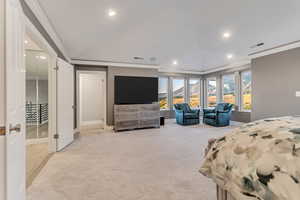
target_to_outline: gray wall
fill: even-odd
[[[290,50],[267,56],[258,58],[252,61],[252,78],[253,82],[252,87],[253,93],[252,100],[253,104],[252,115],[252,120],[256,120],[269,117],[276,117],[290,115],[300,115],[300,98],[295,95],[296,91],[300,91],[300,48]]]
[[[108,85],[107,95],[108,99],[107,104],[107,121],[108,125],[113,125],[113,114],[114,96],[114,77],[117,76],[133,76],[152,77],[158,77],[158,70],[156,69],[151,69],[135,68],[115,67],[108,66],[108,70],[107,87]]]

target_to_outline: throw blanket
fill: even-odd
[[[200,171],[204,175],[212,179],[221,187],[229,192],[235,199],[242,200],[300,200],[300,117],[284,117],[282,118],[275,118],[262,120],[247,124],[235,130],[229,134],[214,141],[210,141],[210,147],[208,147],[206,156]]]

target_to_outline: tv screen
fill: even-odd
[[[152,77],[139,77],[119,76],[115,76],[115,104],[150,104],[154,102],[158,102],[158,78]]]

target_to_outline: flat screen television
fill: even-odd
[[[150,104],[154,102],[158,102],[158,78],[154,77],[141,77],[121,76],[115,76],[115,104],[121,105],[124,104]]]

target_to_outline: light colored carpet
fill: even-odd
[[[203,152],[209,138],[221,136],[228,132],[240,123],[234,123],[234,126],[223,128],[217,128],[201,125],[184,127],[175,124],[173,120],[167,122],[166,126],[159,129],[150,129],[115,133],[108,131],[96,132],[98,131],[89,131],[81,134],[79,138],[63,152],[57,153],[53,156],[28,190],[27,200],[84,200],[216,200],[215,185],[208,179],[202,176],[198,171],[203,156]]]

